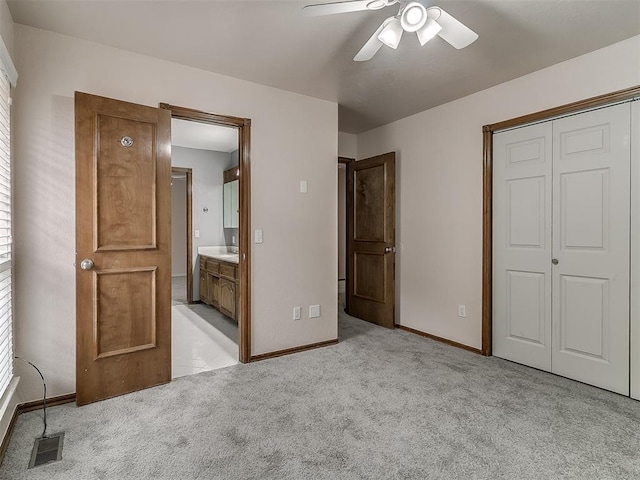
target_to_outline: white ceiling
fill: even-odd
[[[238,149],[239,144],[238,137],[238,131],[236,128],[224,127],[207,124],[176,119],[171,119],[171,126],[172,145],[191,148],[224,152],[229,153]]]
[[[301,8],[314,0],[7,0],[15,22],[49,30],[284,89],[339,102],[339,131],[357,133],[387,123],[639,34],[640,30],[640,0],[434,0],[428,4],[440,6],[479,34],[479,40],[463,50],[456,50],[438,37],[421,48],[414,35],[405,35],[396,51],[384,46],[369,62],[353,62],[352,58],[385,18],[397,12],[397,5],[378,11],[358,12],[321,17],[301,16]]]

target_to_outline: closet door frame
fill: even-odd
[[[493,180],[493,133],[497,131],[543,121],[592,109],[606,106],[640,97],[640,85],[538,112],[483,126],[483,254],[482,319],[482,354],[488,356],[492,354],[492,276],[493,260],[492,256],[493,244],[492,240],[493,220],[492,216]]]

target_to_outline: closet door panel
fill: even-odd
[[[639,242],[640,238],[640,101],[631,103],[631,136],[630,140],[632,152],[631,177],[632,192],[631,215],[632,234],[631,257],[632,274],[631,289],[631,343],[631,360],[630,365],[631,397],[640,400],[640,246]]]
[[[493,355],[548,371],[551,367],[551,229],[551,209],[552,125],[547,123],[494,134],[493,240]]]
[[[629,103],[555,120],[553,124],[554,145],[553,150],[553,258],[558,260],[553,267],[553,333],[552,372],[623,394],[629,394],[629,324],[630,192]]]
[[[608,279],[576,276],[561,275],[559,289],[560,293],[558,301],[561,305],[559,323],[559,347],[562,352],[570,352],[576,355],[580,355],[607,362],[610,357],[608,334],[611,328],[610,323],[610,283]]]

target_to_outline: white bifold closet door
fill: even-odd
[[[494,134],[493,184],[493,355],[508,359],[547,371],[551,371],[551,333],[552,183],[552,124],[549,122]]]
[[[632,280],[631,285],[631,336],[631,397],[640,400],[640,252],[637,247],[640,236],[640,169],[638,165],[640,161],[640,101],[634,101],[631,106],[632,114],[631,126],[632,130],[631,136],[632,150],[631,155],[633,160],[632,169],[632,206],[631,210],[632,226],[631,238],[634,239],[631,249]]]
[[[622,104],[494,135],[494,233],[493,338],[495,355],[542,369],[623,394],[629,395],[630,195],[630,104]]]

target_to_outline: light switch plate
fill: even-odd
[[[293,320],[300,320],[301,318],[301,307],[294,307],[293,310]]]
[[[260,229],[256,229],[255,232],[255,242],[256,244],[260,244],[263,243],[263,231]]]
[[[195,238],[199,238],[200,236],[200,231],[198,230],[194,230],[194,236]]]
[[[315,318],[320,317],[320,305],[313,305],[309,307],[309,318]]]
[[[300,192],[302,193],[306,193],[308,192],[308,188],[307,181],[303,180],[301,180],[300,183]]]

